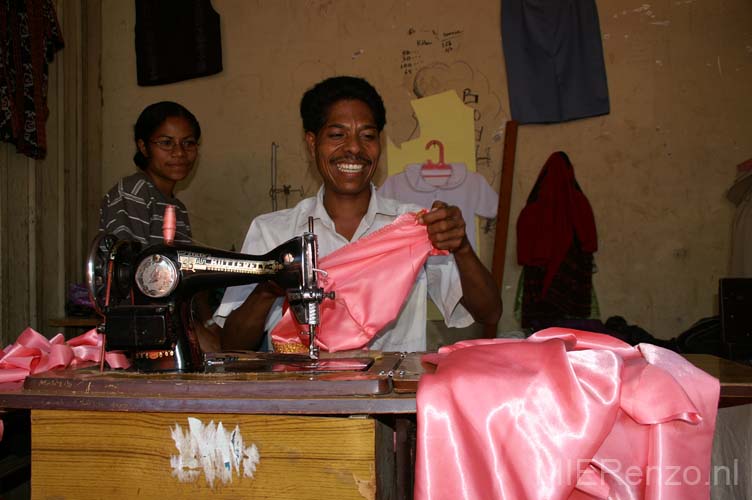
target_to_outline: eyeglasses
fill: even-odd
[[[181,141],[176,141],[172,139],[165,139],[167,138],[149,142],[156,145],[159,148],[165,151],[174,151],[177,145],[180,144],[180,145],[184,151],[193,152],[197,150],[198,146],[198,141],[194,139],[185,139]]]

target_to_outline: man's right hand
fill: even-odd
[[[261,345],[264,338],[266,318],[277,298],[285,295],[285,290],[272,281],[266,281],[258,284],[240,307],[234,310],[227,318],[223,329],[221,341],[223,350],[257,350]]]

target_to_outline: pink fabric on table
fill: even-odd
[[[66,342],[64,336],[60,333],[49,340],[28,326],[14,343],[4,348],[0,357],[0,382],[10,382],[23,380],[26,376],[69,367],[74,368],[85,362],[100,362],[101,356],[102,336],[93,329]],[[127,368],[130,364],[124,354],[116,352],[107,352],[104,359],[111,368]]]
[[[325,291],[335,291],[335,299],[325,299],[320,306],[320,331],[316,342],[324,350],[332,352],[361,348],[367,345],[381,329],[396,318],[417,277],[420,270],[430,255],[447,255],[446,251],[437,250],[429,240],[426,227],[418,222],[416,213],[407,213],[400,216],[391,224],[320,259],[318,266],[327,272],[327,277],[320,277],[321,284]],[[288,309],[271,333],[275,351],[280,344],[308,344],[307,336],[300,334],[301,328]]]
[[[97,362],[101,361],[102,341],[102,336],[93,329],[66,342],[63,334],[58,334],[49,340],[28,326],[19,336],[15,342],[5,347],[0,356],[0,383],[17,382],[23,381],[27,376],[44,372],[55,369],[74,368],[86,362]],[[104,359],[111,368],[127,368],[131,364],[124,354],[117,352],[107,352]],[[4,425],[0,419],[0,440],[2,440]]]
[[[436,364],[436,373],[422,376],[417,393],[418,429],[415,493],[416,500],[493,498],[521,500],[584,499],[600,498],[680,500],[709,498],[710,460],[720,386],[718,381],[673,352],[646,343],[633,347],[611,336],[551,327],[525,340],[509,339],[465,341],[443,348],[436,354],[423,356],[424,361]]]

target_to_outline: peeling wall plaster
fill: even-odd
[[[203,474],[206,482],[213,487],[216,480],[224,484],[231,483],[235,476],[252,478],[260,461],[259,451],[254,443],[246,447],[238,425],[232,431],[228,431],[220,421],[216,426],[212,420],[206,425],[200,419],[188,417],[188,427],[184,430],[177,422],[170,432],[179,454],[170,456],[172,475],[182,482],[194,482]]]

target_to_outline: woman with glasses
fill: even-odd
[[[101,204],[99,231],[117,236],[118,238],[138,241],[144,245],[163,243],[162,227],[166,205],[175,205],[176,231],[174,242],[179,243],[192,243],[191,228],[186,207],[174,194],[175,184],[189,176],[197,157],[201,128],[195,116],[183,106],[174,102],[164,101],[147,106],[141,113],[134,127],[136,150],[133,160],[140,171],[119,180],[104,197]]]
[[[183,106],[174,102],[164,101],[147,106],[139,116],[134,127],[134,138],[136,150],[133,160],[140,171],[119,180],[104,197],[101,204],[99,231],[114,235],[121,239],[138,241],[144,246],[163,243],[162,227],[166,205],[175,206],[176,224],[174,243],[192,243],[192,232],[186,207],[174,194],[175,185],[189,175],[197,158],[201,128],[195,116]],[[195,295],[193,303],[194,326],[203,352],[219,350],[219,327],[211,318],[212,310],[209,292],[203,291]]]

